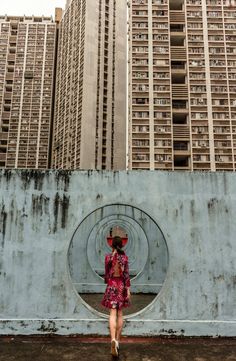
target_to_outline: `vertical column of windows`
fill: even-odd
[[[38,71],[41,76],[41,84],[39,110],[37,115],[38,119],[37,143],[37,154],[29,153],[29,162],[35,155],[36,168],[40,168],[43,163],[40,159],[40,155],[42,148],[44,144],[44,139],[40,138],[45,135],[41,128],[42,124],[43,103],[48,96],[49,91],[45,88],[45,76],[47,75],[46,70],[47,68],[45,63],[46,61],[46,53],[47,55],[47,60],[51,60],[49,55],[47,51],[47,25],[42,27],[38,25],[37,30],[37,48],[40,47],[39,50],[43,57],[42,63],[41,61],[40,64],[36,63],[36,58],[35,61],[35,71],[39,70]],[[32,101],[32,106],[34,111],[36,111],[36,107]],[[32,135],[37,135],[33,127],[32,131]],[[47,145],[47,138],[46,143]],[[37,51],[38,53],[38,48]]]
[[[59,29],[59,36],[58,43],[59,41],[57,59],[58,57],[57,72],[56,85],[55,110],[53,124],[53,141],[52,160],[52,164],[54,168],[59,168],[61,163],[62,155],[62,131],[61,133],[63,115],[65,110],[62,104],[63,98],[64,84],[62,80],[65,64],[63,60],[63,55],[62,57],[63,52],[64,36],[63,29],[64,17],[61,21]]]
[[[75,31],[78,25],[78,22],[76,16],[76,10],[78,6],[78,2],[73,1],[70,6],[71,15],[69,21],[69,26],[68,49],[68,73],[69,77],[67,85],[67,100],[68,112],[67,114],[68,120],[67,124],[65,128],[65,138],[67,143],[67,147],[64,151],[64,157],[65,161],[64,166],[67,169],[73,169],[73,157],[72,153],[73,143],[74,125],[75,121],[75,110],[77,106],[75,102],[75,92],[76,82],[75,84],[76,73],[78,72],[75,60],[75,57],[77,45],[77,39],[75,36]]]
[[[6,167],[6,161],[8,142],[9,127],[10,113],[11,109],[9,105],[11,106],[12,92],[12,80],[7,79],[9,76],[6,71],[14,65],[15,57],[10,56],[9,51],[9,37],[11,36],[9,24],[4,22],[0,23],[0,167]],[[2,19],[3,21],[6,19]]]
[[[206,6],[208,30],[208,42],[209,54],[210,76],[211,84],[212,106],[213,129],[214,135],[215,167],[215,170],[232,170],[233,166],[231,138],[230,113],[229,108],[227,70],[224,33],[224,15],[222,6],[222,2],[217,2],[210,0],[206,0]]]
[[[110,7],[111,9],[109,2],[111,0],[105,0],[105,12],[104,35],[104,48],[103,59],[104,65],[103,74],[104,78],[103,85],[103,109],[102,114],[103,112],[102,121],[102,169],[106,169],[107,157],[107,148],[108,126],[108,75],[109,51],[109,44],[111,40],[109,37],[110,35],[109,29],[112,24],[111,20]]]
[[[72,98],[73,80],[74,76],[73,61],[74,38],[74,23],[75,19],[74,15],[75,5],[76,1],[71,1],[68,14],[68,28],[66,52],[67,73],[66,90],[66,98],[65,105],[67,110],[66,112],[66,116],[64,120],[64,127],[63,132],[64,130],[63,157],[63,163],[62,167],[66,169],[70,169],[70,150],[71,144],[70,133],[70,129],[72,117],[72,108],[71,110],[72,102]]]
[[[187,16],[188,66],[189,82],[190,104],[190,122],[192,142],[192,170],[211,170],[210,141],[209,123],[211,118],[211,109],[208,97],[209,97],[207,85],[210,86],[210,82],[207,82],[207,76],[208,72],[207,68],[206,59],[208,59],[205,42],[207,37],[203,25],[205,21],[203,16],[202,1],[194,2],[191,0],[187,0],[186,6]]]
[[[66,100],[68,97],[67,91],[68,73],[68,63],[67,59],[68,55],[68,44],[69,22],[70,16],[71,14],[70,7],[68,7],[64,15],[60,25],[60,32],[59,53],[58,76],[58,80],[56,92],[56,99],[57,105],[55,115],[54,149],[54,158],[55,156],[54,165],[55,168],[63,168],[65,160],[64,158],[66,137],[64,129],[65,126],[68,109],[66,106]]]
[[[81,21],[76,21],[74,24],[74,37],[76,40],[73,58],[73,61],[75,69],[74,75],[73,110],[73,120],[71,124],[71,167],[74,169],[79,168],[80,164],[80,152],[81,130],[81,120],[80,115],[81,109],[81,105],[82,104],[78,105],[80,101],[81,104],[80,91],[80,78],[81,74],[80,73],[81,55],[81,51],[83,51],[82,47],[78,46],[78,42],[80,45],[82,41],[81,37],[82,31],[83,15],[82,16]],[[83,14],[83,8],[82,1],[78,1],[78,5],[75,9],[75,19],[79,19],[81,14]]]
[[[154,155],[155,169],[159,169],[172,170],[173,151],[172,150],[172,126],[171,122],[172,108],[171,82],[170,41],[169,14],[169,3],[167,0],[157,1],[152,0],[152,40],[153,60],[152,58],[153,66],[153,96],[154,118]]]
[[[111,122],[112,120],[111,129],[111,170],[115,169],[114,168],[114,155],[115,157],[114,150],[114,135],[115,137],[114,130],[114,124],[115,118],[114,120],[115,112],[115,77],[116,69],[115,65],[116,45],[116,0],[114,0],[113,5],[113,30],[112,49],[112,53],[113,51],[112,58],[112,107]]]
[[[95,150],[95,169],[98,169],[98,165],[99,161],[98,162],[99,150],[99,127],[100,107],[100,95],[101,87],[100,83],[101,69],[101,47],[102,33],[101,35],[102,27],[102,0],[99,0],[99,10],[98,31],[98,63],[97,70],[98,68],[97,77],[97,91],[96,112],[96,129]],[[107,93],[106,96],[107,98]]]
[[[45,169],[48,163],[48,153],[49,135],[50,127],[52,92],[53,83],[54,51],[56,31],[56,25],[45,24],[44,26],[38,25],[37,30],[36,46],[35,50],[34,71],[35,76],[39,72],[41,75],[41,81],[40,110],[38,115],[39,119],[38,126],[38,142],[36,158],[36,168]],[[37,95],[32,103],[33,111],[36,111],[38,104],[38,92]],[[36,135],[36,128],[34,123],[30,133],[29,141],[33,135]],[[33,147],[30,147],[30,152],[28,152],[32,158],[33,152]]]
[[[12,108],[9,127],[9,142],[7,154],[7,159],[6,168],[13,168],[16,166],[17,154],[17,146],[19,141],[18,136],[18,128],[20,120],[21,96],[22,90],[23,92],[22,86],[23,72],[25,56],[26,32],[26,25],[21,23],[11,21],[9,22],[12,34],[13,32],[15,37],[16,43],[16,48],[10,46],[9,51],[9,56],[13,63],[12,80],[6,80],[6,84],[7,86],[11,85],[12,95]]]
[[[24,101],[23,105],[24,111],[24,116],[22,119],[22,126],[25,128],[21,135],[28,134],[27,144],[20,145],[19,154],[22,155],[20,161],[22,165],[23,159],[24,149],[25,145],[27,148],[25,160],[26,164],[24,166],[29,168],[38,167],[36,153],[38,153],[39,141],[40,127],[39,127],[41,103],[43,88],[42,70],[44,59],[43,53],[45,38],[44,25],[41,29],[35,24],[30,24],[28,36],[26,40],[27,44],[26,65],[24,75]]]
[[[17,47],[15,42],[11,42],[9,37],[9,44],[8,57],[11,58],[11,69],[7,67],[6,85],[11,89],[12,95],[12,103],[10,115],[9,120],[9,139],[8,146],[6,163],[6,167],[14,167],[15,165],[16,154],[17,138],[18,123],[20,103],[21,79],[19,63],[17,57]],[[14,32],[15,41],[17,41],[18,25],[17,23],[13,23],[9,21],[10,37]],[[22,60],[21,60],[23,65],[23,58]],[[17,68],[17,72],[15,71]]]
[[[188,75],[187,51],[186,30],[187,22],[186,24],[187,17],[185,4],[184,0],[177,2],[173,0],[169,0],[170,20],[170,34],[171,56],[171,71],[172,93],[172,113],[173,135],[174,169],[179,170],[191,170],[191,138],[189,112]]]
[[[72,76],[71,72],[72,58],[72,47],[73,41],[69,41],[72,34],[73,18],[73,1],[67,8],[62,20],[60,28],[60,56],[59,54],[60,61],[58,66],[59,70],[59,78],[58,82],[60,86],[57,90],[58,97],[57,104],[58,102],[55,118],[56,127],[54,148],[55,156],[55,162],[54,166],[57,168],[66,168],[67,166],[69,147],[69,138],[70,110],[69,106],[71,100],[70,87]]]
[[[132,5],[130,13],[131,19],[131,37],[130,58],[132,59],[130,64],[131,80],[132,89],[130,89],[130,113],[129,115],[131,124],[130,125],[130,143],[132,158],[129,166],[133,169],[150,169],[150,140],[149,109],[149,33],[148,10],[148,0],[132,0]]]
[[[24,133],[22,134],[23,136],[21,138],[21,127],[24,123],[28,123],[29,115],[29,111],[24,109],[24,98],[30,98],[31,94],[30,89],[29,92],[25,84],[25,80],[24,75],[27,68],[26,67],[27,52],[29,28],[29,24],[20,24],[19,28],[21,32],[25,35],[24,43],[24,47],[19,47],[19,52],[21,52],[23,56],[22,63],[22,67],[18,67],[16,70],[16,74],[18,75],[18,79],[14,80],[19,86],[20,93],[19,103],[19,108],[16,119],[14,119],[14,123],[11,121],[12,127],[17,122],[16,148],[15,163],[16,168],[20,167],[25,168],[26,166],[26,160],[23,156],[23,151],[27,146],[27,138],[28,134]],[[14,132],[10,134],[14,137]],[[16,98],[19,93],[16,92]]]
[[[47,168],[50,162],[51,153],[51,149],[49,149],[49,146],[51,138],[51,122],[53,113],[54,93],[55,57],[57,46],[56,42],[57,38],[57,24],[52,24],[48,23],[47,26],[46,49],[46,54],[44,74],[44,88],[42,108],[41,121],[40,143],[39,146],[39,168],[43,169]],[[38,62],[36,59],[36,63],[38,66]]]
[[[226,156],[227,152],[230,157],[232,155],[232,165],[229,169],[235,171],[236,163],[236,101],[236,97],[235,93],[236,89],[236,40],[235,32],[236,28],[236,3],[231,0],[225,3],[222,3],[223,25],[224,29],[224,37],[226,60],[226,70],[228,93],[229,116],[231,139],[225,139],[223,142],[223,151],[221,156]],[[231,163],[231,159],[227,159],[227,161]],[[229,151],[229,147],[232,151],[232,153]]]
[[[79,92],[78,113],[78,123],[77,138],[76,143],[77,141],[78,148],[76,157],[77,159],[76,167],[79,168],[80,164],[80,153],[81,133],[81,129],[82,109],[82,104],[84,81],[84,59],[85,39],[85,22],[86,16],[85,18],[86,12],[86,1],[82,1],[81,4],[81,46],[80,55],[79,76]]]

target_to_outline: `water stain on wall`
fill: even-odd
[[[49,206],[50,198],[45,195],[46,194],[37,195],[33,194],[32,197],[32,212],[34,217],[46,215],[50,214],[49,213]]]
[[[3,203],[1,208],[0,215],[0,232],[2,235],[2,248],[4,245],[6,231],[7,217],[7,212],[5,210],[5,206]]]
[[[63,191],[66,192],[69,190],[69,187],[71,175],[71,171],[65,170],[58,170],[57,172],[56,170],[55,177],[57,185],[57,189],[60,189],[60,183],[64,184],[63,185]]]
[[[67,221],[68,217],[68,212],[70,201],[70,197],[65,195],[65,193],[62,198],[57,191],[55,198],[54,199],[54,220],[53,233],[57,232],[58,224],[61,228],[65,228],[66,226]],[[60,214],[60,226],[58,223],[58,218]]]

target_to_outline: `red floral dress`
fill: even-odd
[[[106,255],[105,258],[105,282],[107,285],[103,299],[101,303],[105,307],[110,309],[115,308],[119,310],[125,307],[130,306],[130,302],[128,298],[127,289],[130,285],[129,268],[128,263],[128,259],[127,255],[123,254],[118,254],[116,251],[115,253]],[[116,275],[119,274],[119,276]]]

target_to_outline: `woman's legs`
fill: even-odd
[[[117,350],[118,345],[116,340],[117,322],[117,310],[116,308],[110,310],[110,315],[109,322],[110,326],[111,344],[111,354],[114,356],[118,356],[118,348]]]
[[[117,320],[117,309],[115,308],[110,310],[110,315],[109,320],[110,330],[111,340],[116,339]]]
[[[118,310],[117,319],[116,337],[117,341],[119,342],[123,326],[123,314],[122,310]]]

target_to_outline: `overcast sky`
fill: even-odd
[[[65,6],[66,0],[0,0],[0,15],[34,15],[39,16],[43,15],[48,16],[53,15],[54,17],[55,7],[60,7],[64,8]]]

